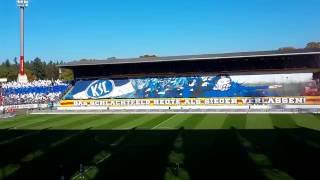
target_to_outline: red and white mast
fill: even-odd
[[[25,9],[28,5],[28,0],[17,0],[17,4],[20,9],[20,65],[18,77],[18,82],[28,82],[27,76],[26,75],[24,71],[24,11]]]

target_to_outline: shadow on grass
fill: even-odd
[[[269,115],[272,120],[274,126],[278,128],[297,128],[299,127],[292,118],[293,117],[289,114],[271,114]]]
[[[83,164],[85,169],[91,168],[89,176],[94,179],[164,179],[172,147],[180,130],[94,130],[90,129],[84,130],[53,130],[47,129],[42,131],[20,130],[0,130],[0,137],[11,139],[22,137],[0,145],[0,179],[58,179],[62,174],[67,180],[78,175],[79,171],[79,165]],[[293,129],[249,130],[228,129],[224,130],[184,130],[183,137],[184,169],[192,179],[270,179],[260,172],[261,166],[250,157],[250,153],[261,154],[268,158],[271,165],[270,169],[277,169],[287,173],[295,179],[301,179],[317,175],[317,167],[313,165],[320,161],[320,132],[302,128]],[[250,142],[250,146],[245,145]]]
[[[246,126],[246,116],[248,115],[244,114],[240,114],[236,116],[236,119],[234,115],[228,115],[222,127],[224,129],[229,129],[233,127],[237,129],[244,129]]]

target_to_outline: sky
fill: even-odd
[[[320,41],[320,0],[176,0],[34,0],[29,0],[29,5],[25,13],[25,54],[26,60],[31,60],[37,57],[47,61],[52,60],[72,61],[84,58],[93,59],[104,59],[109,57],[130,58],[146,54],[153,54],[159,56],[184,55],[234,52],[268,50],[278,49],[279,47],[292,46],[302,49],[309,41]],[[16,0],[0,0],[0,62],[6,59],[12,59],[19,56],[19,10],[16,5]]]

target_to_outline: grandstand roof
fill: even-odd
[[[164,62],[188,61],[203,60],[210,60],[233,59],[248,58],[267,57],[286,56],[305,55],[320,54],[320,49],[296,49],[294,50],[277,50],[267,51],[245,52],[228,53],[212,54],[190,55],[174,56],[152,57],[131,58],[123,59],[118,59],[96,60],[83,60],[70,62],[65,64],[59,65],[59,67],[74,67],[79,66],[102,65],[108,65],[131,64],[143,63]]]

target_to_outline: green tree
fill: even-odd
[[[29,70],[34,69],[32,67],[32,63],[29,61],[25,61],[24,65],[25,69],[31,69]]]
[[[18,74],[18,70],[11,69],[10,71],[9,69],[7,76],[6,76],[8,81],[13,81],[17,80]]]
[[[320,47],[320,42],[309,42],[306,46],[305,48],[308,49],[319,49]]]
[[[155,55],[151,55],[145,54],[147,55],[138,56],[141,58],[153,58],[158,56]]]
[[[51,80],[51,79],[55,80],[59,78],[59,71],[57,67],[56,68],[56,64],[51,61],[46,65],[45,72],[46,78]]]
[[[17,58],[18,57],[14,57],[13,61],[14,63],[15,68],[19,69],[17,68],[19,68],[19,64]]]
[[[4,64],[0,66],[0,78],[6,78],[9,72],[8,73],[8,68],[5,67]]]
[[[115,57],[108,57],[107,60],[115,60],[117,58]]]
[[[17,79],[17,75],[18,69],[13,65],[11,63],[9,59],[5,59],[7,60],[1,64],[0,69],[0,77],[6,78],[9,80],[7,81],[12,81]]]
[[[6,59],[5,63],[5,67],[10,68],[11,64],[9,59]]]
[[[284,47],[277,49],[280,51],[287,51],[294,50],[297,48],[289,46],[288,47]]]
[[[33,74],[38,78],[36,79],[45,79],[46,74],[45,72],[45,68],[46,64],[45,63],[41,61],[41,59],[37,57],[37,58],[34,59],[31,63]]]
[[[37,79],[37,78],[29,68],[25,68],[25,72],[27,76],[29,81],[33,81]]]
[[[73,71],[69,69],[61,69],[62,73],[61,72],[61,77],[60,78],[64,80],[73,80],[74,78]]]

